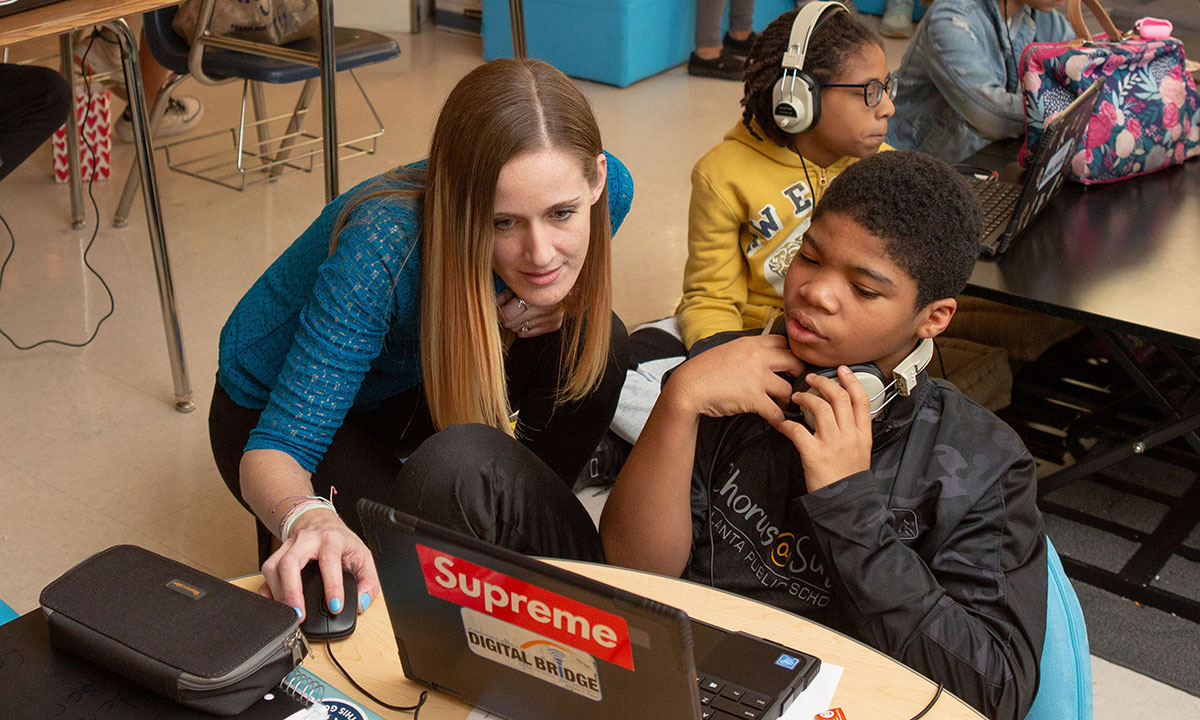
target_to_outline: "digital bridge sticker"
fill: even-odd
[[[600,701],[603,697],[596,660],[590,655],[515,625],[464,607],[460,609],[469,649],[475,654],[595,701]]]
[[[537,637],[522,638],[521,643],[540,638],[631,670],[634,666],[627,624],[621,617],[419,543],[416,547],[427,589],[430,594],[505,623],[522,628]],[[497,635],[489,625],[484,634]]]

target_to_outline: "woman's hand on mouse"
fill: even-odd
[[[505,290],[495,295],[501,325],[517,334],[521,338],[528,338],[556,331],[562,327],[564,312],[560,304],[549,307],[541,307],[527,304],[510,290]]]
[[[305,513],[293,524],[289,536],[262,566],[265,583],[259,590],[261,594],[284,603],[303,612],[305,604],[300,571],[314,559],[319,563],[325,587],[325,595],[328,602],[341,601],[340,612],[354,602],[360,612],[365,611],[379,593],[379,580],[371,553],[361,539],[349,529],[333,510],[319,509]],[[358,587],[358,598],[347,601],[344,594],[341,571],[343,567],[355,575]]]

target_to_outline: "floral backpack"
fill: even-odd
[[[1068,0],[1068,14],[1078,38],[1058,43],[1030,43],[1022,53],[1020,69],[1027,121],[1026,140],[1019,157],[1023,166],[1030,160],[1044,132],[1045,124],[1100,77],[1108,77],[1082,141],[1070,160],[1067,177],[1085,184],[1110,182],[1159,170],[1200,154],[1200,99],[1193,77],[1187,71],[1183,43],[1173,38],[1149,40],[1122,36],[1096,0]],[[1093,40],[1083,21],[1081,3],[1085,1],[1106,32],[1117,41]]]

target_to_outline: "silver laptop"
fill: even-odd
[[[1062,184],[1065,170],[1083,135],[1105,82],[1104,77],[1094,83],[1057,116],[1047,124],[1041,141],[1020,183],[970,174],[966,175],[979,196],[984,216],[984,227],[980,251],[986,256],[995,256],[1005,252],[1015,237],[1021,233],[1048,202],[1056,195]]]

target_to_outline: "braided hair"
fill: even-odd
[[[751,125],[751,119],[755,120],[770,140],[781,146],[788,146],[791,136],[777,126],[773,118],[772,88],[783,73],[782,60],[788,46],[792,27],[798,10],[789,10],[773,20],[758,36],[746,60],[743,75],[744,86],[742,123],[757,137]],[[864,45],[870,43],[882,48],[880,43],[868,27],[860,21],[854,13],[854,6],[847,0],[842,0],[852,12],[837,12],[827,16],[810,38],[803,69],[812,74],[818,83],[830,82],[835,79],[846,62],[857,54]]]

